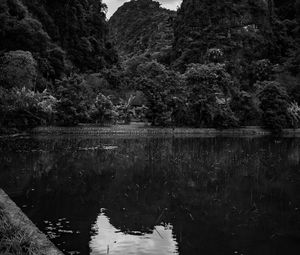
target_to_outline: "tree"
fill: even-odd
[[[30,52],[24,51],[18,50],[20,51],[11,51],[4,54],[0,59],[0,86],[7,88],[11,88],[15,87],[20,88],[25,87],[30,89],[34,88],[36,84],[37,74],[37,63]]]
[[[240,125],[252,125],[253,123],[258,124],[257,122],[259,121],[260,117],[260,111],[257,100],[254,95],[251,94],[245,91],[238,91],[238,92],[234,94],[230,102],[230,106],[235,115],[239,120]]]
[[[262,121],[263,125],[267,128],[278,132],[285,128],[289,127],[291,124],[291,120],[288,111],[289,104],[288,103],[289,99],[288,95],[286,91],[278,82],[270,81],[266,81],[258,84],[260,89],[258,96],[260,102],[260,107],[262,111]]]
[[[220,128],[237,126],[237,120],[230,108],[229,101],[233,89],[234,91],[234,84],[232,78],[226,71],[224,65],[218,64],[210,64],[206,65],[198,64],[190,64],[184,75],[186,83],[186,87],[191,117],[193,125],[199,126],[222,127]]]
[[[57,86],[56,96],[58,100],[57,107],[57,122],[62,125],[75,125],[81,122],[85,122],[91,119],[89,113],[93,104],[94,95],[91,91],[86,85],[84,79],[80,76],[76,75],[69,78],[66,78],[62,80],[57,82],[56,86]]]
[[[0,29],[2,36],[0,42],[0,49],[11,50],[19,50],[21,49],[27,51],[43,53],[48,47],[50,43],[50,39],[47,33],[43,29],[42,24],[36,19],[30,16],[26,7],[21,0],[5,0],[1,1],[0,16]]]
[[[292,122],[292,126],[293,128],[297,128],[300,127],[300,109],[299,105],[295,102],[293,103],[291,103],[288,108],[288,113],[291,118]]]
[[[22,88],[17,88],[7,89],[0,87],[0,127],[11,128],[17,128],[22,130],[44,124],[49,124],[52,120],[53,117],[56,112],[55,108],[57,101],[55,97],[54,97],[47,91],[41,92],[43,93],[33,91],[24,87]]]
[[[138,65],[137,69],[137,73],[138,77],[136,79],[139,88],[144,94],[147,101],[147,106],[148,108],[146,116],[151,123],[156,126],[163,126],[172,124],[172,114],[174,110],[174,98],[179,94],[181,94],[182,85],[182,81],[181,75],[173,71],[168,70],[165,66],[155,61],[151,61],[143,64]]]
[[[33,14],[42,23],[45,30],[57,45],[67,52],[67,56],[80,71],[86,71],[90,70],[97,71],[101,70],[103,67],[112,65],[117,63],[118,61],[117,55],[114,49],[108,42],[108,28],[105,15],[106,5],[100,0],[89,0],[85,1],[77,0],[63,0],[59,1],[55,0],[47,0],[43,1],[33,0],[24,0],[29,12]]]
[[[271,79],[272,71],[272,66],[271,62],[267,59],[261,59],[263,60],[259,60],[252,63],[251,72],[251,77],[250,81],[252,85],[259,81],[268,81]]]
[[[100,123],[102,124],[106,122],[112,121],[117,115],[116,110],[115,112],[115,107],[110,99],[102,94],[103,93],[99,93],[96,98],[94,104],[91,109],[91,114],[90,112],[91,117],[96,123]]]

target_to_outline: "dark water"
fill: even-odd
[[[199,138],[125,138],[65,137],[27,137],[21,138],[0,140],[0,185],[14,200],[37,226],[46,233],[56,245],[68,254],[162,254],[200,255],[241,254],[265,255],[274,254],[300,254],[300,138],[229,138],[223,137]]]

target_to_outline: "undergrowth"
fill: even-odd
[[[0,255],[35,255],[40,254],[37,245],[34,241],[34,239],[29,231],[25,229],[20,226],[16,226],[10,222],[7,216],[4,211],[0,207]]]

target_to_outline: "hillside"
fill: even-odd
[[[61,46],[67,53],[70,59],[80,70],[85,71],[90,69],[95,71],[100,69],[104,66],[113,64],[117,61],[116,54],[108,41],[108,27],[105,14],[106,5],[98,0],[89,0],[85,1],[75,0],[48,0],[44,1],[34,0],[22,0],[32,15],[32,16],[37,18],[42,24],[45,30],[54,42]]]
[[[96,71],[117,62],[117,55],[108,41],[108,27],[105,18],[105,6],[102,1],[92,0],[83,1],[75,0],[47,0],[43,1],[33,0],[3,0],[0,4],[0,29],[1,33],[0,48],[1,52],[20,50],[31,52],[38,64],[38,68],[45,78],[50,79],[58,78],[70,68],[74,67],[80,71],[84,71],[91,70]]]
[[[249,1],[245,0],[233,1],[229,1],[217,0],[213,2],[209,0],[196,1],[194,0],[183,0],[181,7],[178,11],[175,27],[175,37],[174,50],[178,65],[195,62],[203,62],[208,49],[213,48],[220,48],[228,58],[240,58],[246,56],[257,57],[253,54],[259,55],[258,59],[270,54],[268,44],[268,37],[271,30],[270,26],[273,13],[269,8],[268,4],[264,0],[258,1]]]
[[[148,53],[152,54],[169,50],[171,48],[173,41],[173,20],[176,14],[177,13],[160,7],[160,3],[152,0],[139,0],[127,2],[116,11],[109,21],[110,35],[115,44],[117,49],[122,56],[128,56],[139,55],[144,53]]]
[[[284,128],[300,127],[300,77],[299,16],[300,0],[289,0],[286,5],[276,0],[184,0],[176,13],[160,7],[160,2],[149,0],[133,0],[120,7],[107,23],[106,16],[106,6],[101,0],[2,0],[0,4],[0,114],[0,131],[12,128],[23,129],[43,124],[60,125],[74,125],[82,123],[130,122],[131,118],[142,121],[146,120],[155,126],[184,126],[225,128],[249,125],[260,125],[277,132]]]

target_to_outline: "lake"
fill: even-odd
[[[73,136],[26,136],[22,137],[0,139],[0,185],[35,224],[66,254],[133,254],[150,255],[154,254],[207,255],[233,254],[246,255],[300,254],[300,138],[248,137],[171,137]]]

